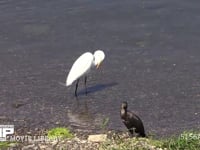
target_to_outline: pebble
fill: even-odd
[[[21,149],[23,150],[27,150],[34,149],[34,150],[38,149],[38,146],[34,145],[36,144],[32,144],[30,145],[25,146]]]
[[[99,134],[95,135],[89,135],[88,140],[90,142],[105,142],[107,139],[107,135],[105,134]]]

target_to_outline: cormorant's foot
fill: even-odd
[[[143,138],[147,136],[144,134],[145,135],[137,133],[136,136],[138,138]]]

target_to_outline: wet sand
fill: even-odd
[[[149,1],[131,0],[123,1],[116,0],[104,1],[91,0],[75,1],[58,0],[54,1],[41,1],[37,0],[23,1],[5,0],[0,2],[0,71],[0,124],[14,124],[17,129],[51,128],[57,126],[70,126],[75,129],[88,130],[98,132],[101,128],[103,120],[109,118],[108,129],[126,130],[119,116],[120,102],[128,101],[130,109],[139,115],[143,122],[147,132],[159,136],[166,136],[186,130],[193,129],[199,129],[200,125],[200,36],[199,0],[189,2],[177,0],[173,1]],[[73,96],[75,85],[68,88],[61,86],[59,82],[64,83],[71,66],[78,56],[87,51],[94,52],[97,48],[105,51],[106,57],[99,71],[92,71],[88,79],[89,94],[85,97],[83,79],[79,89],[79,100]]]

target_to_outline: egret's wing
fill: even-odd
[[[93,64],[93,58],[94,60],[93,54],[92,54],[88,52],[87,52],[83,54],[74,62],[74,63],[69,73],[66,81],[66,85],[68,86],[70,85],[76,80],[82,76],[89,71]]]

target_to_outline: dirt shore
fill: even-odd
[[[136,137],[130,138],[129,135],[125,132],[107,131],[106,133],[100,134],[83,133],[79,132],[74,134],[75,136],[71,139],[67,139],[47,141],[39,141],[35,142],[35,141],[13,143],[9,144],[9,148],[5,148],[5,149],[14,150],[31,150],[29,149],[36,150],[86,150],[104,150],[113,148],[118,148],[120,144],[121,144],[126,141],[133,141],[129,144],[124,146],[127,148],[132,149],[138,148],[142,149],[155,150],[163,150],[159,146],[155,146],[153,143],[152,144],[148,138],[134,138]]]

